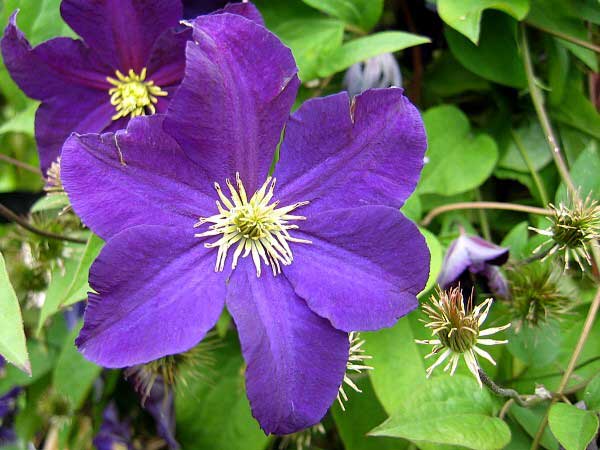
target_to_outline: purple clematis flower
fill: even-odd
[[[509,294],[507,282],[498,267],[506,262],[509,256],[509,249],[496,245],[477,236],[469,236],[462,233],[459,238],[453,241],[448,249],[442,264],[442,269],[438,277],[438,283],[443,290],[460,284],[463,290],[470,291],[474,284],[473,276],[482,277],[486,282],[487,286],[494,295],[505,297]]]
[[[131,430],[128,422],[120,420],[117,408],[114,402],[108,404],[103,413],[103,420],[99,430],[93,441],[94,447],[98,450],[112,450],[116,449],[133,450]]]
[[[3,395],[0,396],[0,447],[7,446],[16,442],[17,438],[14,428],[14,418],[16,413],[17,407],[16,401],[21,392],[21,387],[15,387]]]
[[[191,31],[178,29],[179,22],[183,16],[182,3],[178,0],[123,0],[116,2],[105,0],[62,0],[61,13],[64,19],[83,40],[62,37],[54,38],[33,48],[16,25],[17,12],[12,15],[1,43],[4,62],[14,80],[28,96],[42,102],[37,112],[35,126],[41,168],[45,172],[58,157],[65,139],[73,132],[83,133],[109,131],[125,128],[131,117],[165,111],[170,98],[183,77],[185,62],[185,45]],[[252,5],[246,4],[243,9],[233,4],[230,11],[261,20],[258,12]]]
[[[349,349],[348,332],[388,327],[417,306],[416,296],[428,280],[429,251],[417,227],[397,210],[414,190],[422,168],[426,140],[421,116],[399,89],[372,90],[352,99],[345,93],[308,101],[290,117],[299,82],[292,54],[270,31],[242,17],[226,14],[197,18],[187,50],[186,75],[165,116],[134,118],[126,130],[114,134],[72,136],[63,147],[62,179],[76,212],[91,229],[108,241],[91,270],[90,283],[95,292],[90,294],[83,328],[76,344],[87,358],[108,367],[130,366],[187,350],[196,345],[216,323],[225,304],[236,322],[246,364],[246,386],[253,413],[266,433],[288,434],[318,423],[334,400],[345,373]],[[267,174],[285,125],[279,161],[272,178]]]

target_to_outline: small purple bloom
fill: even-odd
[[[145,401],[144,407],[155,420],[158,435],[166,441],[170,450],[177,450],[181,448],[175,437],[175,411],[173,391],[160,379],[153,384],[148,397]]]
[[[503,265],[508,260],[509,254],[508,248],[498,246],[477,236],[469,236],[462,233],[459,238],[453,241],[448,249],[442,264],[442,269],[438,277],[438,283],[443,290],[460,284],[463,289],[469,291],[474,285],[472,277],[479,276],[485,279],[488,287],[493,294],[504,297],[508,294],[507,282],[497,266]]]
[[[165,111],[170,98],[183,77],[185,62],[185,44],[191,33],[190,29],[182,29],[178,25],[184,14],[180,0],[123,0],[116,2],[105,0],[62,0],[61,13],[65,21],[82,39],[61,37],[52,39],[32,48],[16,24],[17,12],[12,15],[1,42],[4,61],[13,79],[28,96],[42,102],[37,112],[35,126],[41,168],[44,173],[57,158],[64,141],[72,132],[85,133],[111,131],[125,128],[131,117]],[[250,15],[251,19],[260,15],[252,5],[246,4],[243,10],[233,5],[223,11]]]
[[[17,437],[14,428],[14,420],[17,409],[17,405],[16,402],[17,398],[21,392],[21,388],[15,387],[0,397],[0,447],[12,444],[17,440]]]
[[[103,413],[103,421],[98,432],[93,441],[94,447],[98,450],[114,450],[115,448],[133,450],[134,448],[131,442],[132,438],[129,423],[120,420],[118,411],[114,401],[108,404]]]
[[[369,89],[375,88],[398,87],[402,87],[402,77],[399,65],[392,53],[385,53],[353,65],[347,70],[343,82],[350,95],[355,96]]]
[[[389,327],[418,305],[416,297],[428,279],[429,253],[419,229],[398,211],[414,189],[422,168],[426,140],[421,116],[399,89],[370,90],[352,99],[345,93],[308,101],[290,117],[299,82],[292,54],[270,31],[242,17],[226,14],[201,17],[193,24],[193,40],[187,44],[186,76],[165,115],[132,119],[127,129],[114,134],[71,136],[63,148],[62,179],[76,212],[91,229],[108,241],[90,272],[91,293],[77,345],[86,357],[108,367],[131,366],[190,349],[215,325],[225,304],[236,322],[246,364],[246,388],[254,415],[266,433],[289,434],[319,422],[336,397],[345,372],[349,349],[348,332]],[[281,157],[272,178],[267,174],[284,127]]]

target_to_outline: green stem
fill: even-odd
[[[553,405],[564,392],[572,374],[575,369],[577,361],[582,351],[591,331],[594,321],[600,307],[600,286],[596,292],[595,297],[591,305],[578,341],[567,366],[556,392],[557,396],[553,398],[550,407]],[[536,450],[539,446],[543,434],[548,422],[548,417],[550,408],[549,407],[539,427],[531,447],[531,450]]]
[[[483,236],[486,240],[491,241],[492,237],[491,236],[491,232],[489,222],[486,214],[484,209],[479,209],[478,211],[480,224],[482,231]],[[476,198],[478,202],[482,202],[482,196],[480,190],[476,188],[475,192]]]
[[[427,226],[432,222],[434,218],[443,213],[452,211],[472,209],[476,210],[481,209],[490,209],[514,211],[548,216],[553,214],[551,210],[537,207],[508,203],[483,201],[481,202],[462,202],[444,205],[431,210],[421,222],[421,225]]]
[[[542,93],[537,84],[530,54],[525,26],[522,25],[521,33],[522,37],[522,49],[523,57],[530,95],[546,140],[554,160],[555,164],[573,199],[578,197],[576,189],[570,177],[569,172],[547,113],[544,106],[544,98]]]
[[[498,396],[512,399],[516,403],[520,406],[525,407],[530,407],[548,400],[547,398],[543,398],[536,395],[528,396],[524,396],[520,394],[515,390],[510,388],[504,388],[498,385],[481,369],[479,369],[479,375],[482,382],[484,384],[493,392]]]
[[[582,47],[593,51],[600,54],[600,47],[589,42],[575,37],[565,33],[555,30],[534,24],[528,22],[528,25],[538,29],[556,37],[575,44]]]
[[[521,24],[522,49],[524,62],[530,94],[546,139],[551,151],[556,166],[574,202],[581,201],[580,196],[571,178],[545,108],[543,95],[536,82],[524,24]],[[562,394],[574,370],[578,359],[588,338],[600,306],[600,287],[599,287],[589,309],[583,328],[561,381],[557,392],[558,396]],[[539,446],[543,434],[548,422],[548,416],[550,408],[548,408],[535,436],[530,450],[536,450]],[[597,267],[600,260],[600,251],[595,245],[591,248]],[[557,401],[558,397],[554,397],[552,403],[553,404]]]
[[[511,135],[514,142],[530,172],[540,195],[542,202],[545,207],[549,202],[548,195],[543,182],[533,164],[520,138],[516,132],[511,128]]]

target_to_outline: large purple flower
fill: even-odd
[[[35,126],[41,166],[44,173],[57,157],[66,138],[73,132],[81,133],[111,131],[124,128],[131,117],[165,111],[168,102],[183,76],[185,63],[185,44],[190,35],[189,30],[182,30],[178,26],[183,14],[181,0],[62,0],[61,13],[64,19],[83,40],[61,37],[52,39],[33,48],[16,25],[16,11],[11,17],[1,43],[4,61],[13,79],[28,96],[42,102],[37,112]],[[258,14],[253,5],[232,5],[233,12],[247,14],[254,19]]]
[[[186,75],[166,115],[132,119],[127,129],[114,134],[73,136],[64,145],[62,178],[74,208],[88,226],[108,241],[90,272],[92,289],[78,346],[87,358],[109,367],[130,366],[191,349],[214,326],[225,304],[236,322],[247,366],[246,385],[253,413],[267,433],[289,434],[319,421],[335,399],[344,375],[349,349],[347,332],[388,327],[417,306],[416,297],[428,278],[429,253],[421,233],[397,210],[414,189],[421,171],[426,142],[421,116],[399,89],[371,90],[351,100],[346,93],[308,101],[289,118],[299,83],[292,54],[272,33],[243,17],[226,14],[202,17],[195,22],[193,41],[188,42]],[[267,173],[285,125],[279,160],[272,180]]]

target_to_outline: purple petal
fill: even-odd
[[[446,289],[457,281],[463,273],[472,266],[480,266],[483,264],[489,264],[502,265],[508,258],[510,249],[498,246],[479,237],[475,236],[469,236],[463,234],[450,245],[443,261],[441,271],[438,277],[438,283],[442,289]]]
[[[157,40],[151,52],[151,56],[147,64],[149,78],[162,88],[180,83],[184,75],[185,67],[185,50],[187,41],[192,38],[192,33],[191,29],[187,28],[179,31],[173,29],[165,31]],[[170,92],[167,98],[172,97]]]
[[[299,81],[296,75],[297,70],[291,53],[275,36],[264,28],[240,16],[229,14],[201,16],[194,23],[194,42],[188,42],[186,74],[177,94],[171,102],[164,127],[179,143],[187,154],[211,175],[211,181],[223,182],[225,178],[233,178],[238,171],[248,192],[253,192],[265,179],[284,125],[295,97]]]
[[[115,134],[72,136],[64,145],[61,163],[61,178],[74,209],[84,223],[102,238],[107,239],[126,228],[143,224],[176,225],[193,235],[193,226],[199,216],[214,215],[214,203],[216,194],[206,175],[184,155],[172,138],[162,131],[162,116],[147,116],[133,119],[126,130]]]
[[[414,224],[393,208],[374,206],[357,208],[332,210],[322,214],[308,217],[306,221],[300,224],[300,230],[292,235],[311,240],[312,244],[293,244],[294,262],[284,268],[284,273],[294,287],[296,293],[303,298],[314,312],[331,321],[334,327],[347,332],[352,331],[374,330],[393,325],[397,320],[417,307],[418,303],[416,297],[423,289],[428,278],[430,255],[424,239]]]
[[[79,36],[98,54],[102,61],[121,71],[132,69],[139,73],[144,66],[155,42],[166,29],[177,25],[182,16],[182,6],[180,1],[170,0],[63,0],[61,4],[61,13],[64,19]]]
[[[120,420],[118,411],[114,401],[111,401],[105,409],[103,413],[103,420],[97,435],[94,438],[93,443],[96,450],[112,450],[116,449],[133,450],[133,446],[131,443],[131,434],[129,422]]]
[[[41,168],[44,173],[61,153],[61,149],[66,140],[73,132],[84,133],[99,133],[111,126],[117,125],[122,127],[127,123],[126,119],[115,122],[111,120],[115,112],[114,107],[110,104],[108,93],[84,88],[74,87],[65,91],[61,95],[53,97],[41,104],[36,113],[35,129]]]
[[[227,295],[227,306],[237,326],[247,367],[246,374],[247,393],[254,416],[266,433],[285,434],[296,432],[319,422],[335,399],[344,375],[348,356],[348,335],[333,328],[330,323],[310,311],[305,302],[295,294],[285,277],[265,273],[258,279],[252,262],[245,258],[232,274]]]
[[[198,343],[215,324],[223,308],[226,287],[225,280],[227,273],[214,273],[214,255],[195,239],[192,232],[174,227],[141,226],[128,229],[118,234],[106,244],[90,271],[90,285],[97,293],[90,293],[82,330],[75,343],[87,359],[106,367],[121,367],[141,364],[167,355],[185,352]]]
[[[1,43],[2,53],[4,62],[11,76],[23,91],[30,97],[40,100],[44,100],[63,93],[74,87],[81,86],[104,91],[107,99],[110,86],[106,79],[107,75],[112,75],[114,71],[101,63],[93,52],[80,41],[67,38],[55,38],[41,44],[32,49],[29,43],[21,31],[17,28],[16,21],[17,11],[11,15]]]
[[[223,8],[219,10],[214,12],[214,14],[228,13],[242,16],[264,27],[264,21],[262,16],[259,10],[253,4],[249,3],[230,3]]]
[[[426,138],[420,114],[398,88],[377,90],[370,90],[356,97],[352,103],[347,93],[307,101],[292,117],[287,125],[281,149],[281,155],[275,173],[281,186],[285,186],[280,195],[282,202],[311,201],[312,206],[320,210],[376,204],[400,207],[413,191],[420,176],[426,145]]]
[[[165,440],[170,450],[179,450],[180,446],[175,437],[175,410],[173,390],[160,379],[153,383],[150,393],[143,406],[154,419],[158,435]]]

